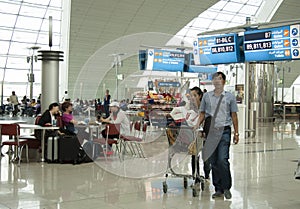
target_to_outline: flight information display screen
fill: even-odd
[[[216,64],[236,63],[241,61],[240,50],[238,42],[238,36],[234,32],[230,34],[219,35],[211,36],[199,36],[197,40],[198,41],[194,41],[194,50],[193,55],[194,53],[195,64],[205,65]]]
[[[148,49],[147,52],[147,59],[146,68],[147,70],[164,71],[169,71],[178,72],[178,71],[182,72],[184,68],[185,56],[184,52],[172,50],[156,49]]]
[[[275,61],[296,59],[300,59],[299,52],[299,29],[300,29],[299,25],[291,25],[289,26],[285,26],[273,28],[259,30],[247,31],[244,34],[244,47],[245,61]]]

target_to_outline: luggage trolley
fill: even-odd
[[[202,137],[199,137],[199,130],[195,130],[191,127],[183,125],[179,126],[168,126],[166,129],[166,133],[169,143],[168,158],[167,171],[166,169],[165,179],[162,184],[163,186],[163,193],[167,193],[168,190],[167,179],[170,175],[178,177],[183,177],[183,181],[184,189],[187,189],[188,185],[187,179],[194,177],[195,181],[193,188],[193,196],[195,197],[199,195],[199,189],[204,190],[205,181],[204,176],[197,176],[197,166],[196,164],[199,161],[195,160],[195,173],[191,175],[187,174],[179,174],[174,171],[171,165],[172,159],[176,153],[183,153],[188,154],[188,148],[191,143],[195,138],[196,142],[196,149],[198,150],[198,154],[202,149],[203,145],[203,141]],[[200,187],[196,188],[196,180],[200,183]]]

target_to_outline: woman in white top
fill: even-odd
[[[190,90],[191,94],[191,98],[190,109],[194,110],[195,112],[199,113],[199,110],[203,94],[202,90],[198,87],[196,86],[191,89]],[[197,171],[197,177],[201,176],[200,175],[199,170],[199,157],[195,155],[192,155],[191,166],[192,164],[192,175],[194,175],[195,171],[196,169]],[[209,174],[211,169],[210,166],[210,162],[207,160],[208,161],[204,162],[204,167],[205,179],[209,179]],[[198,183],[199,179],[196,179],[195,183]]]

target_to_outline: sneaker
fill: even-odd
[[[212,198],[214,198],[223,197],[223,193],[219,191],[215,192],[212,196]]]
[[[224,190],[224,195],[226,199],[231,199],[232,195],[230,191],[231,190]]]

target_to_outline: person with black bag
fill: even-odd
[[[64,130],[61,131],[65,134],[61,136],[62,140],[60,142],[60,158],[61,162],[70,160],[69,161],[74,163],[75,164],[83,163],[88,162],[92,162],[92,159],[86,154],[88,153],[92,153],[92,147],[91,143],[89,143],[84,147],[81,146],[82,142],[83,144],[84,139],[89,139],[90,135],[83,130],[79,130],[74,126],[79,123],[74,118],[72,113],[73,109],[73,105],[70,101],[65,101],[62,105],[63,114],[62,117],[62,121],[64,126]],[[91,146],[86,146],[89,145]]]
[[[204,161],[210,158],[212,169],[212,176],[213,184],[215,188],[215,192],[212,196],[212,198],[216,198],[225,196],[226,199],[231,199],[232,196],[230,190],[232,182],[229,159],[229,151],[231,139],[231,126],[233,123],[234,131],[234,144],[239,143],[238,122],[237,113],[238,109],[235,96],[229,92],[225,91],[224,90],[226,79],[225,73],[218,72],[213,75],[213,83],[215,90],[205,93],[201,102],[200,113],[198,123],[195,128],[198,128],[205,118],[205,124],[204,131],[206,132],[207,138],[202,151],[202,156]]]
[[[75,128],[75,124],[79,123],[74,119],[72,112],[73,108],[72,102],[66,101],[62,104],[62,110],[63,112],[62,119],[65,130],[65,133],[69,135],[76,135],[78,132],[79,131]]]

